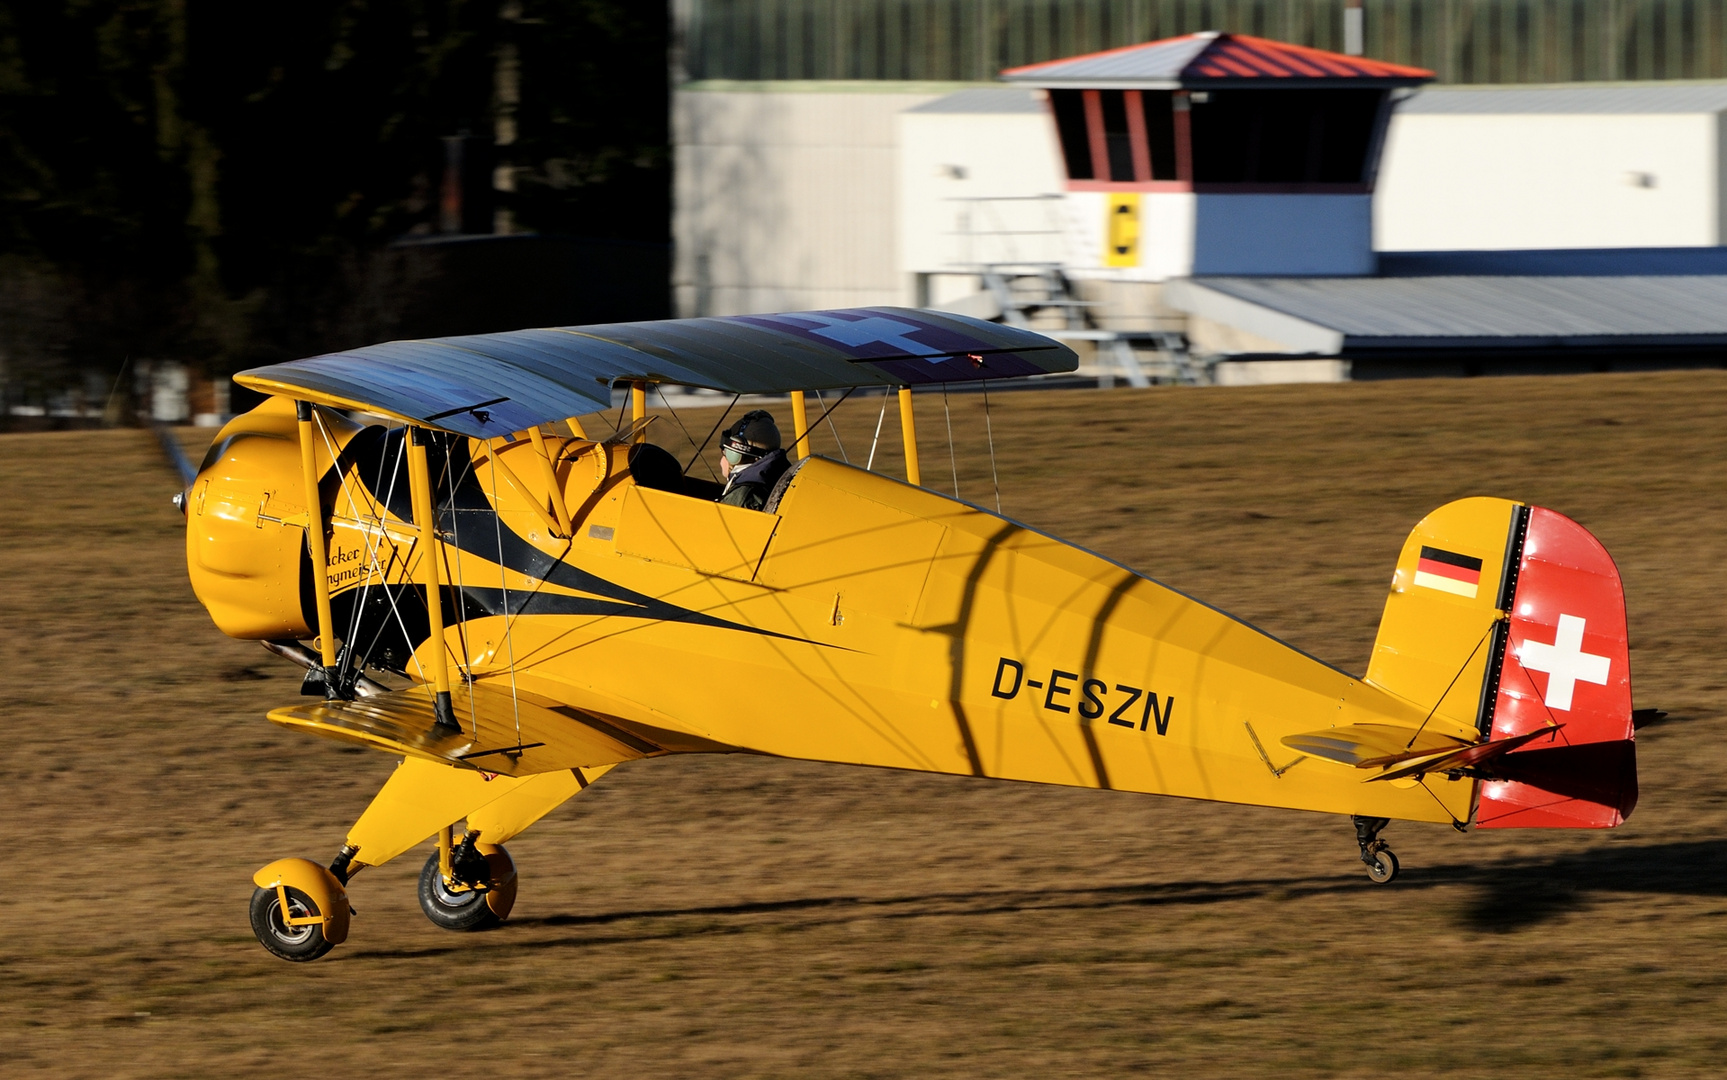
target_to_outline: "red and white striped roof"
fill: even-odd
[[[1431,81],[1431,71],[1239,34],[1205,32],[1009,69],[1000,73],[1003,80],[1044,87],[1139,88],[1300,85],[1397,86]]]

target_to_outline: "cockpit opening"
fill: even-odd
[[[686,475],[678,460],[667,450],[655,444],[644,442],[633,445],[628,452],[628,465],[632,478],[639,487],[665,491],[710,501],[718,500],[725,489],[721,484]]]

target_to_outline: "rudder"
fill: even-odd
[[[1541,507],[1528,507],[1523,516],[1523,534],[1490,718],[1492,737],[1501,738],[1533,731],[1548,724],[1563,725],[1552,741],[1540,740],[1506,757],[1495,778],[1483,783],[1475,822],[1480,827],[1614,827],[1630,816],[1638,798],[1626,619],[1621,578],[1606,548],[1583,527],[1565,516]]]

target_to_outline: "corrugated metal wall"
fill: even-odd
[[[1233,31],[1342,51],[1344,0],[674,0],[683,77],[692,80],[990,80],[1003,68],[1204,30]],[[1443,83],[1490,83],[1727,78],[1727,0],[1363,0],[1366,55],[1434,70]]]

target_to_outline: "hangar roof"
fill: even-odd
[[[1290,345],[1295,351],[1329,356],[1360,349],[1545,348],[1625,344],[1647,346],[1727,344],[1727,274],[1612,276],[1462,276],[1322,278],[1208,277],[1169,283],[1165,296],[1174,307]]]
[[[1431,71],[1238,34],[1210,31],[1009,69],[1001,73],[1002,80],[1044,87],[1202,88],[1299,85],[1394,86],[1416,85],[1433,79]]]
[[[1045,106],[1033,89],[1022,87],[988,87],[961,90],[906,110],[910,113],[988,114],[1004,113],[1045,113]]]
[[[1425,89],[1402,103],[1398,111],[1403,114],[1491,114],[1496,115],[1569,114],[1573,115],[1718,113],[1727,109],[1727,81],[1666,84],[1640,84],[1540,87],[1450,87]]]

